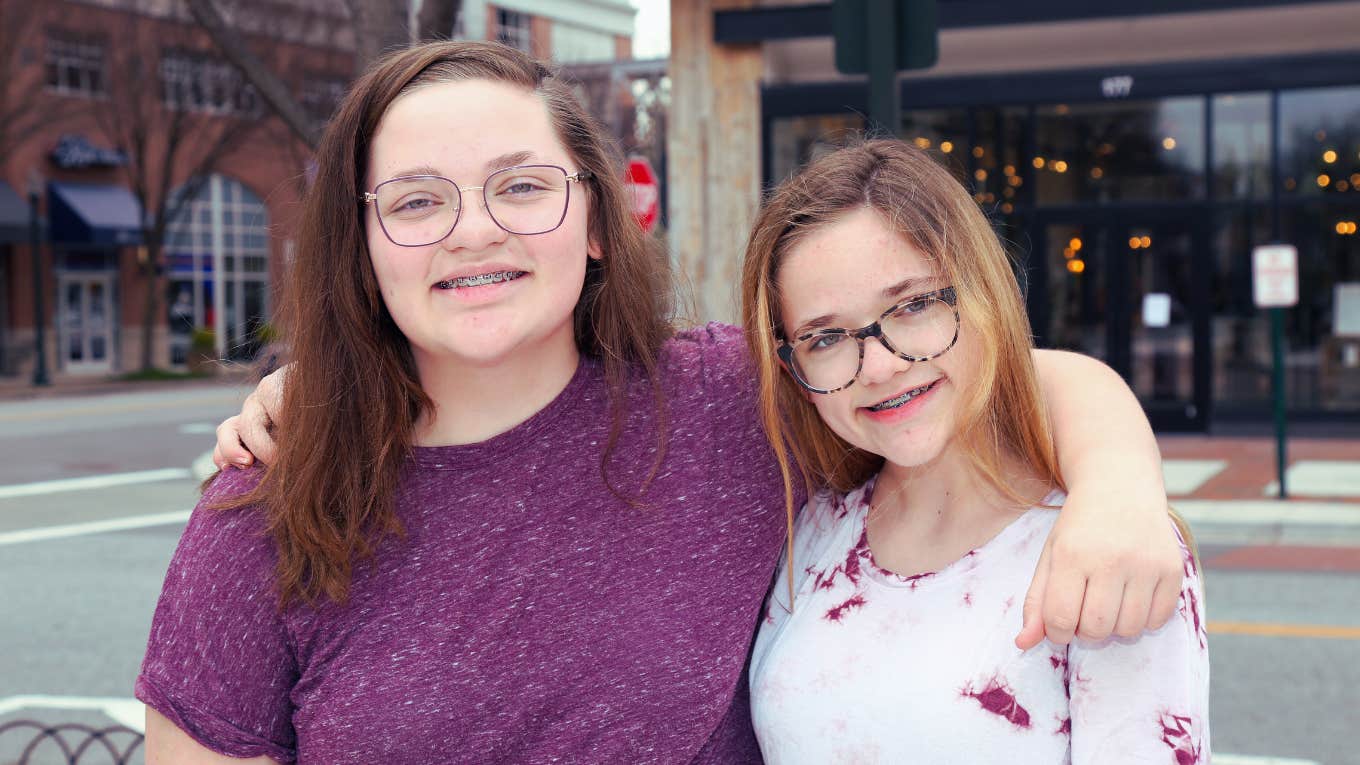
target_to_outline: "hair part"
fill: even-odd
[[[547,66],[510,47],[495,43],[447,41],[427,43],[394,52],[379,60],[353,85],[329,124],[316,151],[317,173],[304,199],[296,251],[282,301],[283,325],[290,338],[292,361],[277,422],[281,438],[277,456],[256,490],[223,506],[261,505],[278,552],[277,585],[281,608],[295,602],[346,601],[355,563],[372,556],[383,538],[403,534],[394,499],[413,444],[415,424],[434,404],[421,386],[410,345],[386,309],[368,251],[362,202],[373,138],[391,104],[401,96],[431,84],[480,79],[522,88],[542,98],[557,136],[580,171],[587,172],[588,235],[604,256],[589,259],[581,292],[573,313],[574,339],[581,354],[601,361],[611,401],[611,429],[599,463],[603,480],[615,495],[628,499],[610,480],[607,466],[623,429],[625,384],[639,369],[650,383],[655,398],[658,446],[654,466],[635,493],[639,498],[659,469],[665,450],[665,405],[657,369],[661,345],[672,333],[670,264],[659,241],[647,235],[632,217],[624,186],[621,160],[600,125],[585,111],[570,87]]]

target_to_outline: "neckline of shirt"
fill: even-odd
[[[1061,490],[1054,488],[1037,504],[1015,518],[990,539],[936,571],[904,576],[882,567],[877,564],[867,538],[867,515],[877,474],[864,484],[847,495],[846,502],[853,510],[851,517],[856,542],[851,551],[859,557],[865,578],[885,587],[916,589],[949,580],[974,570],[993,553],[1012,545],[1012,541],[1051,510],[1043,506],[1060,506],[1065,496]]]
[[[412,460],[422,468],[442,470],[458,470],[476,466],[512,455],[536,441],[541,434],[555,425],[564,414],[580,406],[582,397],[587,395],[588,388],[602,377],[602,368],[599,361],[582,354],[575,371],[568,383],[547,405],[513,428],[483,441],[467,444],[436,446],[416,446],[412,448]]]

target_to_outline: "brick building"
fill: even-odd
[[[194,330],[211,329],[217,357],[251,357],[272,312],[270,285],[279,277],[289,246],[287,234],[304,182],[308,154],[177,3],[105,0],[101,2],[0,0],[0,45],[3,97],[0,101],[0,380],[32,379],[35,368],[35,313],[42,310],[46,369],[52,379],[133,371],[142,364],[144,317],[151,311],[150,362],[165,369],[185,366]],[[230,8],[253,50],[286,81],[318,117],[328,113],[352,75],[353,57],[343,22],[314,3],[269,3],[267,12],[240,1]],[[32,217],[40,222],[38,257],[30,246]],[[157,301],[148,307],[149,289]]]

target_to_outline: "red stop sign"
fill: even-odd
[[[644,231],[651,232],[655,227],[658,219],[659,205],[659,181],[655,172],[645,157],[630,157],[624,181],[631,193],[634,213]]]

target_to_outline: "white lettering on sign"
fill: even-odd
[[[1120,75],[1115,78],[1107,78],[1100,81],[1100,93],[1103,93],[1105,98],[1127,98],[1133,91],[1133,80],[1132,76],[1126,75]]]
[[[1297,250],[1293,245],[1261,245],[1253,250],[1253,288],[1255,306],[1259,308],[1284,307],[1292,307],[1298,303],[1298,283]]]
[[[1101,79],[1101,88],[1103,95],[1107,98],[1123,98],[1130,95],[1134,81],[1132,76],[1114,76]]]

